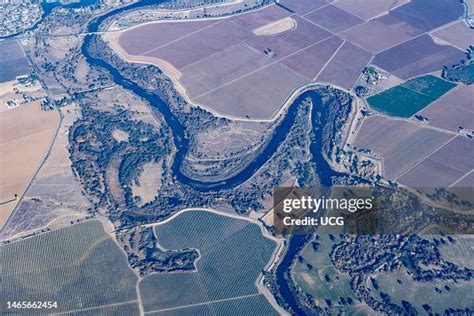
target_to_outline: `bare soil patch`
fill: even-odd
[[[3,202],[13,199],[16,195],[20,198],[28,183],[41,163],[51,143],[53,137],[56,130],[59,118],[57,113],[52,111],[48,112],[42,111],[37,103],[29,106],[24,106],[6,111],[0,113],[0,151],[2,154],[0,157],[0,182],[1,186],[0,197],[0,201]],[[10,213],[15,207],[17,200],[2,205],[0,209],[0,226],[3,226]]]
[[[296,21],[292,18],[291,17],[287,17],[282,19],[263,26],[253,30],[253,33],[258,36],[267,36],[279,34],[296,29],[297,25]]]
[[[152,162],[146,163],[143,167],[143,171],[139,177],[139,185],[137,184],[133,185],[132,188],[133,195],[140,197],[140,201],[138,204],[140,206],[149,202],[153,201],[157,194],[161,186],[162,166],[162,162],[161,160],[158,162]]]

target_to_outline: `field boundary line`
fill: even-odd
[[[363,72],[362,70],[357,78],[357,79],[352,85],[350,90],[354,89],[359,81],[363,78],[364,74],[364,70]],[[365,68],[366,68],[371,65],[373,65],[373,63],[372,63],[375,57],[375,55],[371,53],[371,57],[367,63],[366,64]],[[384,91],[386,90],[382,90],[382,92]]]
[[[275,64],[283,65],[279,62],[281,61],[292,56],[297,54],[311,47],[321,43],[326,40],[332,37],[332,33],[331,35],[302,48],[287,55],[268,64],[254,70],[246,74],[232,80],[217,87],[199,95],[194,97],[193,99],[197,100],[199,98],[216,91],[228,85],[238,81],[253,74],[258,72]]]
[[[427,159],[429,159],[432,155],[440,150],[457,137],[457,136],[458,135],[454,136],[449,139],[441,145],[435,149],[426,156],[411,166],[405,171],[399,175],[395,178],[393,179],[396,181],[403,176],[409,172],[414,168],[420,164]]]
[[[161,312],[166,311],[177,310],[192,307],[199,306],[208,305],[221,302],[237,300],[247,298],[258,296],[263,296],[263,294],[259,293],[255,293],[253,294],[243,295],[239,296],[222,299],[203,302],[199,303],[184,305],[177,306],[175,307],[165,308],[148,311],[145,312],[145,314],[156,312]]]
[[[453,106],[457,108],[458,108],[458,109],[466,111],[470,113],[470,114],[474,114],[474,111],[467,109],[464,108],[458,105]]]
[[[328,65],[334,58],[336,55],[345,44],[346,42],[346,40],[341,38],[342,40],[342,42],[323,66],[319,72],[312,78],[312,81],[315,81]]]
[[[179,69],[180,72],[182,73],[187,69],[190,67],[195,65],[201,62],[204,62],[211,59],[217,55],[224,52],[224,51],[229,50],[237,46],[241,46],[250,47],[247,43],[247,41],[248,41],[255,38],[257,36],[252,36],[252,37],[245,39],[230,46],[222,50],[217,51],[205,57],[199,59]],[[232,21],[228,21],[233,24],[234,24],[239,27],[240,27],[238,24]],[[253,50],[259,53],[261,52],[259,52],[252,48],[252,50]]]
[[[35,171],[34,171],[24,187],[23,187],[21,192],[18,194],[17,203],[12,210],[1,227],[1,231],[8,225],[18,209],[30,188],[49,158],[52,152],[61,128],[63,121],[63,115],[60,109],[55,106],[53,111],[58,115],[58,120],[54,133],[51,138],[48,147]],[[46,84],[43,78],[39,75],[38,80],[42,88],[47,95],[51,100],[54,100],[49,90],[49,88]],[[25,57],[27,60],[32,70],[40,73],[37,66],[33,61],[29,55],[25,53]]]
[[[474,172],[474,169],[471,169],[470,171],[464,174],[464,175],[457,179],[448,186],[449,187],[447,188],[452,187],[461,181],[468,176]]]
[[[447,164],[444,162],[437,159],[433,158],[430,157],[429,159],[433,161],[437,162],[443,165],[458,171],[464,174],[467,172],[468,173],[471,171],[467,170],[469,171],[465,171],[451,165]],[[442,149],[441,147],[440,150]]]
[[[397,46],[405,43],[409,41],[420,37],[424,35],[428,35],[432,40],[431,35],[431,33],[452,25],[456,23],[461,20],[458,18],[456,19],[431,30],[428,30],[424,31],[418,35],[412,37],[408,39],[403,41],[398,44],[393,45],[387,48],[374,52],[372,53],[376,55],[382,52],[393,48]]]
[[[342,34],[346,31],[353,28],[363,24],[366,24],[364,23],[355,25],[346,29],[342,30],[338,32],[335,32],[329,29],[328,29],[321,25],[315,22],[308,19],[304,16],[298,16],[300,17],[306,21],[330,33],[333,35],[338,37],[347,42],[370,54],[373,57],[377,54],[365,48],[345,37],[340,35]]]
[[[207,29],[219,24],[223,23],[226,20],[218,20],[218,21],[207,26],[201,28],[197,30],[182,36],[176,39],[170,41],[159,46],[157,46],[147,51],[140,53],[140,55],[145,55],[155,51],[159,49],[167,46],[174,43],[179,41],[183,39],[196,34],[202,31],[203,30]],[[190,21],[188,22],[193,22],[191,21]],[[172,22],[171,22],[169,23],[174,23]]]
[[[106,307],[115,306],[120,306],[129,304],[134,303],[138,303],[138,301],[136,300],[131,300],[131,301],[116,303],[103,305],[95,307],[91,307],[87,308],[73,310],[56,313],[52,313],[51,315],[64,315],[81,311],[86,311],[98,309]]]
[[[320,7],[316,8],[302,14],[298,13],[295,14],[301,17],[303,17],[317,11],[322,9],[332,4],[330,3],[328,3]]]

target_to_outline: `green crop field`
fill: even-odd
[[[452,83],[431,75],[427,75],[409,80],[399,85],[367,98],[369,105],[376,110],[393,116],[406,117],[406,118],[410,117],[437,99],[456,86],[456,84]]]
[[[263,236],[259,227],[255,224],[242,220],[203,211],[193,211],[181,214],[166,224],[160,225],[155,228],[158,241],[162,247],[172,250],[187,248],[194,248],[199,251],[200,257],[196,263],[197,271],[175,273],[153,274],[144,278],[140,283],[140,290],[145,311],[163,311],[171,308],[177,311],[191,304],[204,304],[217,301],[223,302],[253,295],[259,302],[247,301],[260,307],[253,314],[261,314],[272,309],[268,302],[259,293],[255,284],[259,274],[270,259],[276,245],[274,241]],[[239,300],[240,308],[245,309],[246,300]]]
[[[125,255],[105,232],[102,225],[99,221],[90,221],[62,229],[0,247],[0,264],[2,271],[2,283],[0,293],[4,305],[5,301],[58,301],[58,308],[50,312],[75,311],[79,312],[84,309],[93,309],[86,312],[93,312],[95,308],[100,307],[107,309],[106,305],[136,301],[136,276],[128,266]],[[0,311],[4,310],[5,306],[1,306]]]

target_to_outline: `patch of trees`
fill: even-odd
[[[129,230],[121,231],[116,234],[117,238],[122,244],[127,255],[131,267],[139,271],[140,275],[145,275],[152,272],[161,272],[184,271],[194,270],[196,261],[199,257],[198,251],[194,249],[164,250],[159,247],[155,236],[151,227],[146,227],[142,228],[136,228]]]
[[[461,82],[467,85],[474,83],[474,46],[470,45],[466,52],[466,59],[461,60],[459,64],[457,64],[450,66],[444,66],[442,72],[442,77],[447,80],[455,82]]]
[[[99,111],[85,104],[82,109],[82,117],[73,124],[69,132],[70,156],[74,172],[81,180],[84,190],[88,195],[96,198],[96,202],[100,205],[110,204],[114,205],[120,202],[113,199],[110,193],[110,183],[107,178],[107,168],[118,169],[118,181],[116,185],[119,190],[124,190],[127,205],[132,205],[133,201],[129,185],[138,178],[144,164],[151,161],[157,161],[164,156],[170,154],[172,148],[166,126],[159,129],[145,122],[133,120],[128,112],[117,106],[114,111]],[[112,136],[114,129],[119,129],[128,133],[128,141],[119,142]]]

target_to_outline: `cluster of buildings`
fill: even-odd
[[[40,19],[43,11],[39,1],[20,1],[0,0],[0,25],[2,26],[0,29],[0,37],[5,37],[19,33],[30,27]]]

